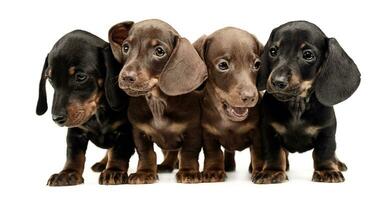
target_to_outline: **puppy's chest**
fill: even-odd
[[[119,127],[125,125],[126,121],[125,120],[111,121],[107,121],[103,122],[100,124],[97,120],[93,119],[91,119],[83,126],[81,128],[86,131],[86,134],[89,140],[97,146],[103,148],[111,148],[119,137],[121,133],[119,129]]]
[[[298,120],[291,120],[286,123],[272,122],[271,121],[270,125],[275,131],[276,135],[280,140],[282,144],[288,151],[293,152],[304,152],[309,150],[313,148],[315,139],[316,139],[322,127],[315,125],[310,124],[304,121]]]
[[[204,130],[211,134],[215,136],[223,147],[229,150],[236,150],[240,151],[250,146],[252,143],[253,134],[255,134],[256,130],[255,128],[256,126],[254,122],[236,122],[224,121],[223,120],[216,122],[202,122],[202,126]]]
[[[181,112],[182,111],[173,112],[168,109],[168,103],[165,99],[157,98],[150,98],[145,101],[141,106],[141,111],[139,112],[132,113],[132,115],[138,115],[131,118],[136,118],[133,123],[134,126],[140,129],[145,132],[145,134],[153,136],[157,134],[162,134],[169,133],[167,134],[177,133],[181,133],[188,127],[188,122],[180,117],[177,112]]]

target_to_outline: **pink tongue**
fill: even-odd
[[[245,114],[245,113],[247,109],[248,108],[238,107],[233,107],[231,108],[235,111],[234,112],[240,115]]]

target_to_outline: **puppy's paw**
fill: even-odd
[[[338,169],[341,171],[347,171],[348,168],[347,168],[346,164],[340,161],[337,161]]]
[[[226,178],[226,174],[224,170],[207,170],[202,173],[203,182],[224,182]]]
[[[84,183],[84,180],[82,176],[78,172],[74,171],[69,171],[71,172],[65,171],[63,171],[57,174],[53,174],[49,179],[47,183],[48,186],[65,186],[76,185]]]
[[[150,184],[154,183],[158,180],[158,176],[154,173],[141,172],[137,172],[137,173],[130,174],[130,176],[128,178],[128,183],[131,184]]]
[[[316,182],[320,182],[335,183],[344,182],[345,179],[341,171],[333,170],[319,170],[321,171],[315,170],[312,179],[312,181]]]
[[[199,171],[191,170],[179,170],[177,174],[176,175],[176,179],[178,183],[198,183],[202,182],[202,180],[201,173]]]
[[[172,166],[164,164],[159,164],[157,167],[158,173],[170,173],[174,170],[174,166]]]
[[[106,163],[100,162],[98,162],[94,164],[91,168],[94,172],[102,172],[106,167]]]
[[[252,175],[252,181],[257,184],[267,184],[282,183],[288,180],[288,178],[285,172],[283,171],[263,170],[265,171],[262,171]]]
[[[99,184],[104,185],[112,185],[127,184],[128,182],[128,175],[126,171],[117,170],[113,169],[106,169],[100,174],[99,179]]]

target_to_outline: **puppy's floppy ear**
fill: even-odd
[[[129,33],[129,31],[133,25],[135,23],[131,21],[126,21],[117,24],[110,28],[110,29],[108,32],[108,37],[112,50],[114,56],[117,60],[117,61],[121,63],[123,62],[122,57],[122,50],[121,46],[124,40],[128,37]]]
[[[159,83],[160,88],[164,93],[168,95],[173,96],[184,94],[192,91],[202,84],[207,77],[207,69],[204,63],[198,54],[195,49],[187,39],[175,35],[175,47],[162,72],[159,79]]]
[[[204,62],[205,62],[206,51],[207,47],[208,39],[206,35],[203,35],[193,43],[193,45],[195,49]]]
[[[255,42],[258,46],[257,47],[257,53],[260,57],[262,55],[264,48],[263,44],[258,40],[256,36],[250,33],[251,36]]]
[[[36,114],[38,115],[42,115],[47,111],[48,107],[47,103],[46,90],[46,78],[47,80],[46,74],[46,70],[48,66],[48,54],[45,59],[45,61],[41,75],[39,85],[39,96],[36,109]]]
[[[331,106],[336,104],[345,100],[353,94],[358,87],[360,83],[360,73],[355,63],[347,54],[339,44],[335,38],[329,38],[327,44],[328,42],[328,48],[326,57],[324,62],[320,69],[320,73],[315,83],[315,91],[317,99],[323,104],[327,106]]]
[[[109,104],[112,109],[118,111],[124,108],[127,104],[127,100],[128,100],[127,96],[118,86],[118,79],[119,71],[120,73],[122,67],[121,64],[116,61],[112,54],[112,52],[111,48],[108,44],[103,50],[103,55],[104,63],[106,70],[105,82],[104,86],[106,98]]]
[[[261,67],[258,72],[257,81],[257,86],[258,90],[265,90],[268,78],[271,72],[271,68],[270,66],[271,64],[268,59],[269,50],[271,47],[273,38],[275,34],[277,29],[275,28],[271,33],[269,39],[263,49],[262,47],[264,46],[260,46],[261,55],[261,59],[262,63]]]

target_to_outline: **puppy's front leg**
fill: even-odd
[[[99,180],[99,184],[109,185],[126,184],[128,181],[128,173],[127,175],[128,170],[130,157],[134,154],[134,144],[133,139],[131,133],[124,133],[124,132],[120,134],[114,147],[108,150],[107,154],[108,160],[106,168],[100,175]]]
[[[198,160],[199,154],[201,150],[202,142],[200,127],[190,128],[185,132],[183,145],[179,153],[179,170],[176,175],[177,182],[182,183],[200,183],[202,179],[201,180],[201,175],[199,169],[199,164]]]
[[[344,177],[341,171],[346,171],[347,169],[346,165],[342,162],[337,159],[335,155],[336,146],[335,137],[335,127],[330,127],[320,132],[316,140],[315,145],[314,152],[313,150],[314,168],[315,170],[311,181],[320,182],[326,182],[333,183],[344,182]]]
[[[250,147],[251,161],[251,165],[249,168],[249,170],[252,174],[252,178],[256,177],[259,172],[262,171],[264,165],[262,143],[263,142],[262,140],[260,130],[259,132],[258,130],[253,133],[253,143]]]
[[[156,154],[154,151],[153,146],[153,142],[149,140],[149,139],[145,134],[143,131],[139,130],[136,128],[134,128],[133,133],[133,137],[136,148],[139,158],[137,170],[137,172],[129,175],[128,182],[130,184],[148,184],[156,182],[158,178],[157,171]]]
[[[48,179],[47,185],[52,186],[63,186],[83,184],[84,180],[82,176],[84,168],[85,158],[85,154],[87,147],[88,143],[88,139],[82,130],[78,128],[69,128],[68,131],[66,140],[67,144],[67,148],[66,161],[64,168],[60,173],[54,174]]]
[[[208,133],[205,129],[203,134],[204,146],[204,152],[205,156],[204,165],[204,170],[202,174],[203,178],[203,182],[220,182],[225,181],[226,175],[224,167],[224,159],[223,152],[222,152],[220,144],[216,138],[210,133]]]
[[[252,181],[257,184],[262,184],[281,183],[289,179],[288,178],[285,171],[287,166],[287,155],[284,149],[282,148],[278,139],[274,137],[275,133],[271,126],[264,126],[265,128],[262,133],[264,154],[264,163],[263,170],[257,173],[252,176]]]

